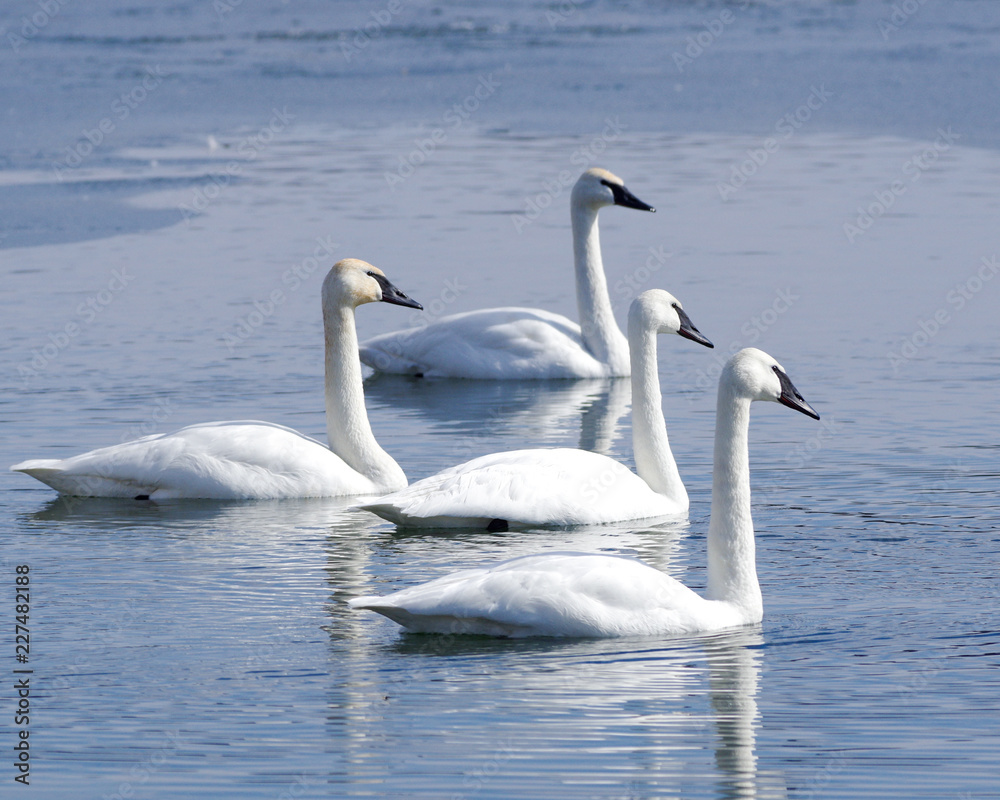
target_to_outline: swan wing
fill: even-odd
[[[488,568],[466,570],[382,597],[372,596],[350,600],[351,607],[373,610],[414,631],[442,633],[467,633],[500,636],[560,636],[603,637],[637,635],[690,633],[712,627],[713,606],[722,605],[707,601],[675,579],[631,557],[564,552],[519,557]]]
[[[350,495],[376,492],[380,490],[319,442],[283,426],[257,421],[228,421],[193,425],[169,434],[158,434],[92,451],[64,460],[43,459],[26,461],[12,466],[12,470],[25,472],[64,494],[83,496],[128,497],[147,495],[152,499],[185,498],[227,499],[262,499]]]
[[[431,527],[487,527],[491,522],[501,520],[509,527],[603,524],[625,520],[665,516],[681,512],[667,498],[652,491],[645,482],[617,461],[602,455],[582,450],[562,448],[511,451],[484,456],[448,469],[412,484],[406,488],[360,506],[400,526]]]
[[[609,376],[609,368],[595,359],[584,346],[579,325],[563,316],[541,310],[511,307],[472,311],[445,317],[424,327],[382,334],[366,341],[360,347],[361,360],[377,371],[438,377],[489,379],[591,378]]]

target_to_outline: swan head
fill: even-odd
[[[322,290],[324,301],[355,308],[361,304],[373,302],[384,302],[423,310],[422,305],[407,296],[390,282],[379,268],[359,259],[347,258],[339,261],[332,267],[324,282]]]
[[[773,357],[756,348],[746,348],[734,354],[725,367],[721,380],[737,386],[750,400],[766,400],[780,403],[818,420],[820,416],[804,399],[792,383],[784,369]]]
[[[654,212],[655,208],[639,199],[626,188],[621,178],[606,170],[598,168],[591,168],[584,172],[573,187],[572,194],[572,204],[597,208],[614,205]]]
[[[679,300],[667,291],[660,289],[651,289],[644,292],[634,300],[629,310],[628,323],[630,338],[636,333],[643,331],[653,331],[657,333],[675,333],[710,348],[714,347],[713,343],[696,328],[684,310]]]

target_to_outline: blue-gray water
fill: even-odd
[[[565,179],[594,164],[613,169],[657,214],[609,208],[600,216],[606,268],[618,318],[638,291],[660,285],[676,294],[716,351],[661,336],[661,381],[672,444],[693,501],[689,524],[555,532],[404,534],[337,501],[159,504],[63,499],[25,476],[0,472],[0,538],[5,622],[0,778],[14,795],[14,567],[31,565],[31,797],[466,798],[998,798],[1000,675],[997,350],[1000,12],[992,3],[521,3],[514,5],[375,3],[64,3],[29,37],[23,22],[56,6],[18,0],[0,18],[0,204],[3,466],[28,457],[56,457],[209,419],[263,418],[324,437],[319,282],[333,259],[350,254],[374,262],[433,316],[495,304],[530,304],[575,316]],[[413,584],[464,567],[549,548],[634,553],[698,589],[704,586],[715,377],[726,352],[753,344],[779,358],[822,422],[764,403],[753,409],[751,466],[765,622],[758,628],[705,638],[512,642],[403,635],[391,621],[346,609],[346,598]],[[534,445],[588,446],[632,464],[627,383],[487,384],[378,378],[365,384],[373,431],[413,480],[477,454]],[[363,306],[357,316],[362,337],[420,321],[409,309]]]

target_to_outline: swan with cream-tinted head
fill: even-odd
[[[711,515],[708,534],[708,587],[703,597],[673,578],[631,557],[578,553],[549,553],[515,558],[492,567],[467,570],[385,596],[359,597],[349,602],[352,607],[374,610],[413,631],[456,634],[460,633],[505,636],[579,636],[602,637],[701,633],[757,623],[764,617],[757,572],[753,523],[751,515],[748,435],[750,403],[756,400],[776,401],[818,420],[819,416],[797,391],[782,368],[771,356],[750,347],[731,357],[720,377],[717,407]]]
[[[629,375],[628,344],[614,318],[601,256],[597,215],[602,207],[613,205],[649,211],[656,210],[630,193],[621,179],[604,169],[588,169],[577,181],[571,193],[571,215],[579,324],[561,315],[538,309],[507,307],[465,312],[445,317],[422,327],[379,335],[361,344],[361,361],[378,371],[422,376],[491,379],[539,379],[616,377]]]
[[[480,457],[419,481],[409,487],[361,506],[403,527],[476,527],[496,530],[520,527],[598,524],[682,514],[688,509],[688,498],[668,443],[657,373],[656,334],[674,333],[709,347],[713,344],[698,332],[675,297],[662,289],[644,291],[632,304],[629,314],[629,340],[632,361],[633,441],[637,474],[607,456],[581,450],[564,448],[519,450]]]
[[[333,266],[322,285],[322,304],[325,330],[326,408],[329,447],[286,427],[258,421],[216,422],[190,426],[169,434],[158,434],[65,459],[35,459],[15,465],[10,469],[29,474],[65,495],[159,499],[188,498],[223,499],[262,499],[375,494],[404,487],[407,479],[398,465],[378,444],[371,431],[365,409],[354,317],[355,308],[364,303],[381,302],[416,308],[422,307],[397,289],[378,268],[357,259],[343,259]]]

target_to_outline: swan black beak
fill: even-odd
[[[675,303],[673,307],[678,315],[681,324],[678,331],[679,335],[710,348],[714,348],[714,344],[695,327],[686,313]]]
[[[791,382],[787,374],[777,367],[773,368],[779,379],[781,387],[781,392],[778,399],[780,403],[789,407],[817,420],[821,419],[819,415],[804,399]]]
[[[633,194],[624,186],[606,181],[601,182],[610,188],[613,194],[615,205],[652,212],[655,212],[655,208],[641,200]]]
[[[369,273],[379,283],[382,294],[382,302],[423,310],[423,306],[419,303],[406,295],[391,283],[385,276],[376,274]]]

